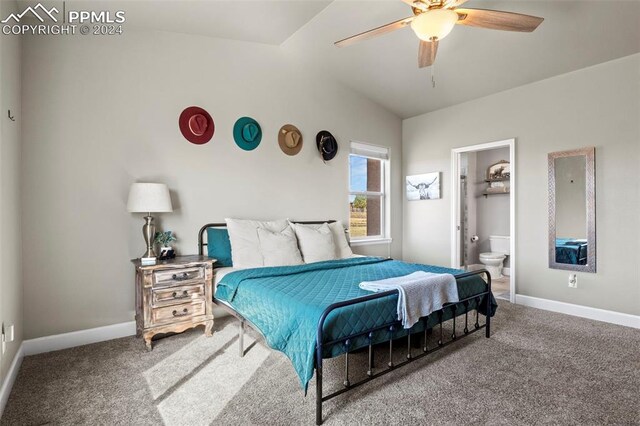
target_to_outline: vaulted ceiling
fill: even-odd
[[[399,0],[288,0],[246,0],[136,1],[104,0],[88,1],[67,0],[66,9],[80,5],[94,10],[122,8],[127,14],[127,26],[193,34],[278,45],[294,60],[313,68],[358,91],[403,118],[442,108],[621,57],[640,52],[640,1],[608,0],[536,0],[469,0],[463,7],[504,10],[544,17],[544,21],[534,33],[517,33],[458,26],[441,42],[434,68],[417,69],[418,38],[407,28],[344,48],[334,47],[333,42],[346,37],[411,15],[411,8]],[[20,4],[37,4],[37,0],[21,1]],[[436,83],[435,89],[431,83],[432,70]],[[44,0],[45,5],[62,2]]]
[[[519,33],[458,26],[441,41],[434,69],[436,88],[431,86],[431,72],[429,68],[417,69],[418,38],[407,28],[344,48],[336,48],[331,43],[353,34],[411,15],[410,8],[399,0],[391,1],[335,1],[286,42],[285,47],[294,55],[333,76],[404,118],[435,110],[635,53],[640,52],[640,1],[493,1],[469,0],[464,7],[504,10],[544,17],[545,21],[532,33]]]
[[[48,8],[55,6],[59,11],[63,11],[63,1],[65,10],[106,11],[124,10],[126,14],[126,27],[175,32],[276,45],[281,44],[310,20],[330,4],[332,0],[66,0],[17,0],[21,6],[34,6],[41,3]]]

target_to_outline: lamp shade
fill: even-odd
[[[152,213],[173,212],[170,195],[168,188],[165,184],[155,183],[133,183],[130,189],[127,206],[127,211],[134,213]]]
[[[459,18],[457,13],[455,11],[447,9],[436,9],[432,10],[429,10],[420,14],[412,21],[411,26],[414,31],[419,38],[424,41],[432,41],[435,39],[440,40],[450,33]]]

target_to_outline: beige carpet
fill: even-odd
[[[325,424],[493,424],[516,425],[540,424],[611,425],[640,424],[640,331],[514,305],[501,300],[490,340],[479,332],[441,351],[356,389],[325,404]],[[218,320],[214,337],[206,338],[199,330],[159,340],[152,352],[147,353],[141,340],[131,337],[25,358],[1,421],[3,425],[81,424],[100,425],[179,425],[314,424],[314,384],[305,399],[289,361],[279,353],[271,351],[258,342],[251,347],[244,358],[237,357],[237,324],[229,320]],[[342,364],[332,360],[326,364],[325,380],[328,386],[338,387],[342,379]],[[364,353],[354,357],[352,365],[366,363]],[[380,362],[386,356],[382,347],[377,355]],[[352,381],[363,369],[353,368]],[[399,350],[396,355],[398,361],[404,356]]]

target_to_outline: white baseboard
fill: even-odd
[[[522,305],[550,311],[557,312],[604,322],[626,326],[640,329],[640,316],[622,313],[579,305],[528,296],[516,294],[516,303]]]
[[[133,335],[136,333],[136,326],[135,321],[128,322],[72,332],[26,340],[23,342],[24,350],[24,356],[32,355],[95,343]]]
[[[24,345],[22,342],[15,355],[5,378],[0,389],[0,418],[3,413],[11,392],[24,356]]]

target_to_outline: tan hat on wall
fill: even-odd
[[[291,156],[295,155],[299,153],[301,149],[303,144],[303,140],[301,132],[294,126],[290,124],[285,124],[287,125],[282,126],[278,133],[278,142],[281,149],[284,153]]]

